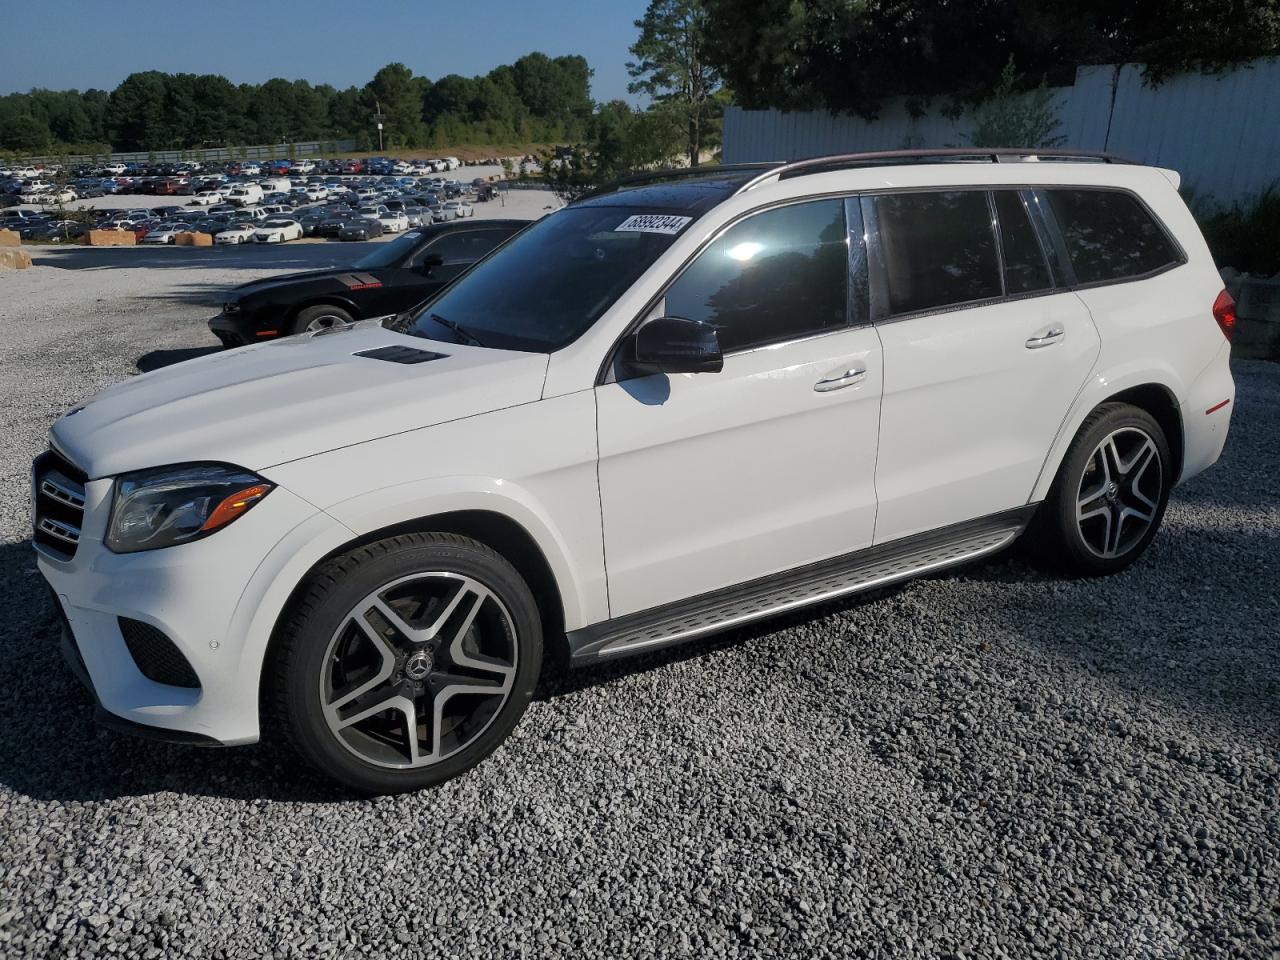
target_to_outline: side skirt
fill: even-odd
[[[759,579],[613,619],[567,633],[572,666],[660,648],[809,605],[885,585],[974,560],[996,552],[1013,542],[1025,529],[1038,505],[1031,505],[897,540]]]

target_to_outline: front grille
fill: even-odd
[[[34,525],[33,540],[48,552],[63,560],[70,560],[75,554],[81,534],[85,508],[85,474],[55,451],[49,450],[36,459],[33,466]]]
[[[196,688],[201,685],[189,662],[168,637],[158,628],[141,621],[120,617],[118,622],[125,643],[140,672],[153,682],[179,687]]]

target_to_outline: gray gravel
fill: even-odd
[[[1039,574],[1015,556],[915,583],[872,601],[848,603],[609,669],[550,678],[513,739],[476,771],[431,793],[365,802],[340,795],[273,744],[218,752],[156,746],[94,728],[87,700],[57,658],[54,626],[27,543],[27,467],[50,421],[83,395],[136,369],[213,345],[203,325],[218,286],[286,263],[94,268],[87,251],[59,251],[22,276],[0,275],[0,391],[8,425],[0,441],[0,957],[602,956],[1129,957],[1153,958],[1275,956],[1280,949],[1280,689],[1280,548],[1280,366],[1238,363],[1240,395],[1228,451],[1219,466],[1178,492],[1150,555],[1131,572],[1105,581],[1071,582]]]

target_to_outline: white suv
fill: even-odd
[[[607,660],[995,553],[1028,529],[1040,554],[1075,574],[1107,574],[1133,563],[1157,532],[1171,487],[1215,462],[1226,439],[1234,391],[1228,363],[1233,307],[1171,172],[1094,158],[945,153],[829,158],[761,169],[727,168],[622,184],[573,204],[525,229],[391,330],[371,321],[193,360],[120,383],[60,419],[34,468],[35,548],[64,618],[68,656],[97,697],[103,722],[168,739],[239,744],[255,741],[268,718],[279,723],[307,758],[347,785],[370,792],[432,785],[475,764],[512,731],[532,696],[545,652],[563,651],[574,665]]]

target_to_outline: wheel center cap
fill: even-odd
[[[411,656],[404,664],[404,673],[407,678],[414,681],[419,681],[426,678],[432,669],[433,661],[430,652],[420,651]]]

